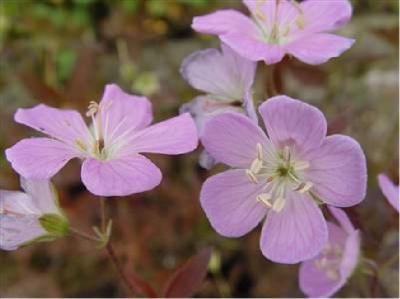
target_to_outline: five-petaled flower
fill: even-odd
[[[181,154],[194,150],[197,146],[198,140],[196,127],[191,116],[187,113],[153,125],[149,126],[152,121],[152,111],[151,104],[147,98],[127,94],[117,86],[112,84],[106,86],[104,94],[100,103],[91,102],[87,114],[92,120],[92,125],[88,128],[80,114],[75,111],[55,109],[42,104],[30,109],[20,109],[16,112],[15,120],[20,123],[29,126],[50,136],[52,138],[32,138],[22,140],[6,151],[7,158],[18,173],[27,178],[45,179],[53,176],[71,159],[75,157],[83,159],[83,163],[81,173],[82,181],[89,191],[97,195],[106,196],[122,196],[150,190],[159,184],[162,176],[160,170],[148,159],[139,153]]]
[[[256,70],[256,63],[244,58],[239,55],[225,44],[221,44],[221,51],[213,48],[197,51],[188,56],[183,62],[181,68],[181,73],[184,79],[193,87],[198,90],[205,92],[206,94],[195,97],[192,101],[183,105],[180,110],[181,113],[190,112],[196,123],[200,137],[202,133],[206,122],[216,115],[229,111],[234,111],[246,114],[257,122],[257,117],[251,95],[251,88],[253,84]],[[207,154],[203,152],[200,157],[200,163],[203,167],[210,168],[214,163],[213,159]]]
[[[319,255],[312,259],[306,261],[301,264],[299,272],[299,282],[301,290],[308,296],[313,298],[318,297],[326,298],[331,296],[344,286],[356,267],[359,259],[360,249],[360,238],[359,231],[354,228],[349,218],[343,210],[329,206],[329,209],[339,224],[339,226],[331,222],[328,222],[328,228],[329,240]]]
[[[280,62],[286,53],[291,55],[308,64],[322,64],[331,58],[336,57],[352,46],[354,40],[330,33],[349,21],[352,14],[352,8],[348,0],[307,0],[299,3],[294,0],[245,0],[243,1],[252,14],[250,18],[237,11],[229,9],[215,12],[205,16],[195,17],[192,24],[192,28],[199,32],[218,35],[221,40],[244,57],[254,61],[265,61],[268,65]]]
[[[29,180],[21,177],[21,187],[26,192],[0,190],[0,249],[7,250],[14,250],[20,247],[36,241],[49,241],[68,233],[68,222],[58,206],[57,198],[57,194],[50,181],[46,180]]]
[[[363,200],[366,192],[366,160],[360,145],[350,137],[339,135],[326,136],[327,126],[324,116],[317,108],[285,96],[277,96],[266,101],[258,109],[264,121],[268,136],[252,121],[241,114],[230,112],[216,116],[206,124],[202,140],[206,150],[217,160],[234,168],[208,178],[202,188],[200,198],[201,204],[211,224],[220,234],[230,237],[239,237],[249,232],[267,215],[261,234],[260,245],[263,254],[270,260],[283,263],[296,263],[316,256],[327,242],[328,235],[326,222],[317,204],[321,202],[338,207],[352,206]]]
[[[378,175],[378,180],[379,186],[382,192],[385,196],[390,204],[399,212],[399,205],[400,201],[399,196],[399,185],[395,185],[385,174],[382,173]]]

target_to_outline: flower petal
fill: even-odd
[[[195,52],[189,56],[184,60],[180,71],[185,80],[192,86],[197,89],[216,96],[222,97],[230,101],[238,100],[242,102],[244,92],[248,90],[253,83],[257,64],[240,56],[229,47],[223,44],[221,46],[222,51],[215,49],[208,49]]]
[[[33,240],[39,237],[47,234],[45,230],[41,227],[39,222],[37,216],[31,215],[20,217],[15,217],[4,215],[0,215],[0,249],[5,250],[14,250],[28,242]]]
[[[230,32],[251,32],[256,29],[253,23],[250,18],[239,12],[235,10],[226,10],[220,10],[210,14],[203,16],[193,17],[192,28],[198,32],[211,34],[218,35],[224,34]]]
[[[124,196],[149,190],[154,188],[160,183],[162,175],[160,171],[150,160],[143,156],[137,154],[119,158],[114,160],[107,160],[103,161],[89,158],[83,162],[81,174],[83,183],[90,192],[96,195],[103,196]]]
[[[384,174],[379,174],[378,176],[378,180],[379,186],[382,192],[385,196],[391,205],[399,212],[399,186],[397,186]]]
[[[229,237],[239,237],[251,231],[263,218],[266,214],[267,208],[263,203],[257,201],[256,196],[262,192],[263,184],[253,184],[246,175],[244,170],[229,170],[208,178],[203,185],[200,195],[200,199],[201,205],[207,216],[213,228],[220,234]]]
[[[350,19],[352,14],[352,8],[350,2],[347,0],[331,0],[327,1],[315,0],[308,0],[302,2],[300,6],[302,10],[304,19],[304,30],[308,33],[314,32],[331,31],[336,29],[342,26],[347,23]]]
[[[266,152],[271,151],[271,146],[263,131],[250,119],[242,114],[230,112],[228,112],[216,116],[206,123],[202,139],[201,140],[207,152],[215,159],[219,162],[221,162],[233,167],[248,168],[257,155],[257,143],[261,144]]]
[[[78,152],[68,145],[56,140],[48,138],[32,138],[28,139],[23,139],[10,148],[6,150],[6,154],[7,160],[11,163],[13,168],[23,177],[33,179],[48,179],[54,175],[71,159],[80,156]]]
[[[129,132],[137,131],[146,127],[152,122],[152,107],[150,101],[145,97],[132,95],[125,92],[115,84],[107,84],[100,104],[101,110],[101,122],[103,130],[105,144],[111,144],[124,133],[126,137]]]
[[[310,105],[286,96],[276,96],[269,99],[260,106],[259,111],[264,121],[268,135],[272,141],[276,146],[281,147],[294,143],[296,150],[299,154],[304,154],[309,150],[320,146],[324,140],[327,130],[327,125],[325,117],[320,110]]]
[[[357,204],[363,200],[366,193],[367,173],[365,156],[358,142],[350,137],[342,135],[333,135],[326,138],[326,139],[320,148],[314,150],[304,157],[310,163],[310,167],[304,171],[306,179],[312,182],[314,185],[313,189],[316,195],[323,201],[328,204],[339,207],[348,207]]]
[[[195,149],[198,144],[198,133],[194,121],[188,112],[181,115],[153,125],[138,132],[129,143],[122,151],[127,152],[137,152],[169,154],[171,155],[187,153]]]
[[[317,266],[316,261],[322,258],[322,254],[319,254],[317,257],[303,262],[300,267],[299,274],[299,282],[301,290],[309,297],[319,297],[324,298],[332,296],[336,292],[345,284],[347,277],[345,277],[341,274],[337,279],[331,279],[327,274],[325,269],[319,269]],[[340,246],[340,248],[344,248],[346,241],[346,234],[336,225],[328,222],[329,240],[329,246]]]
[[[78,112],[71,110],[63,110],[54,108],[41,104],[29,109],[18,109],[15,115],[15,121],[33,128],[39,131],[66,143],[70,145],[75,145],[78,140],[81,144],[89,145],[87,144],[91,139],[91,135],[84,121]]]
[[[0,190],[0,215],[6,214],[10,214],[15,215],[15,214],[24,215],[40,215],[41,211],[35,203],[31,196],[25,193],[17,191]]]
[[[340,56],[343,52],[347,50],[352,46],[355,41],[354,39],[347,38],[332,34],[326,33],[319,33],[317,34],[311,34],[311,35],[299,38],[285,46],[286,51],[300,60],[306,63],[314,65],[321,64],[327,62],[329,59]]]
[[[328,235],[326,222],[320,210],[314,201],[303,194],[292,192],[288,194],[285,207],[279,213],[272,210],[269,211],[266,221],[263,227],[260,242],[260,246],[263,253],[267,258],[275,262],[291,264],[295,263],[315,257],[321,250],[328,240]]]
[[[49,180],[37,180],[27,179],[21,176],[20,178],[21,184],[22,189],[30,196],[35,204],[41,212],[41,213],[58,214],[60,213],[58,206],[56,190],[54,188],[52,184]]]
[[[342,209],[331,206],[328,206],[328,208],[331,213],[335,218],[338,222],[343,230],[348,234],[351,234],[356,231],[348,216]]]

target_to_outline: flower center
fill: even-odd
[[[282,7],[280,4],[280,0],[275,0],[275,9],[272,18],[271,22],[268,23],[267,17],[263,11],[262,6],[268,0],[257,0],[256,4],[256,8],[252,12],[253,18],[262,36],[263,41],[269,44],[274,44],[279,45],[284,43],[287,41],[287,37],[291,31],[293,27],[301,30],[304,29],[305,25],[304,13],[302,8],[299,3],[295,0],[291,0],[290,3],[297,11],[297,15],[294,19],[286,20],[283,24],[279,17],[280,10]]]
[[[303,171],[309,167],[309,163],[296,158],[293,151],[289,146],[284,146],[282,150],[266,155],[262,146],[259,142],[256,146],[256,156],[246,171],[246,174],[251,182],[255,184],[261,183],[264,185],[261,193],[256,196],[256,199],[274,210],[274,211],[279,212],[284,208],[288,191],[293,191],[301,193],[309,192],[313,185],[311,182],[305,181],[303,179]]]
[[[339,279],[340,275],[340,265],[343,254],[343,248],[338,244],[330,244],[328,243],[321,253],[321,257],[314,261],[314,265],[317,269],[325,274],[327,278],[334,281]]]

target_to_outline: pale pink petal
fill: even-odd
[[[319,297],[324,298],[332,296],[338,290],[343,286],[346,280],[341,275],[336,279],[331,279],[327,274],[325,269],[319,269],[317,266],[317,261],[323,258],[322,253],[314,258],[306,261],[301,264],[299,272],[299,280],[300,288],[308,297]],[[328,246],[340,246],[340,248],[344,248],[346,240],[346,234],[336,225],[329,222],[328,223],[329,241]]]
[[[261,40],[260,34],[256,32],[255,33],[249,32],[231,32],[220,36],[221,40],[242,56],[250,60],[255,61],[259,61],[263,60],[267,64],[273,64],[281,61],[285,54],[285,52],[281,45],[269,44],[266,42]]]
[[[128,153],[128,152],[147,153],[157,153],[174,155],[186,153],[194,150],[198,144],[198,135],[195,123],[189,113],[185,113],[181,115],[153,125],[138,132],[129,143],[122,151]]]
[[[287,52],[300,60],[306,63],[314,65],[321,64],[327,62],[329,59],[340,56],[343,52],[349,49],[353,44],[355,40],[328,33],[320,33],[316,34],[312,34],[298,39],[284,46]]]
[[[215,159],[219,162],[221,162],[233,167],[248,168],[257,155],[257,143],[261,144],[266,154],[271,150],[271,146],[263,131],[249,118],[239,113],[228,112],[214,117],[214,118],[207,122],[203,135],[201,139],[206,151]]]
[[[112,160],[98,160],[89,158],[83,162],[81,174],[82,180],[87,189],[93,194],[101,196],[124,196],[149,190],[154,188],[160,183],[162,175],[160,171],[152,162],[142,155],[136,154],[131,155]]]
[[[37,180],[27,179],[21,176],[20,179],[22,189],[30,196],[38,209],[43,213],[49,213],[58,214],[59,212],[57,194],[55,188],[49,180]]]
[[[191,101],[181,106],[180,110],[180,114],[187,112],[191,114],[195,122],[200,136],[203,134],[205,124],[211,119],[215,116],[229,111],[242,113],[244,109],[240,106],[232,106],[231,102],[224,100],[215,98],[208,95],[206,96],[197,96]]]
[[[128,94],[115,84],[107,84],[100,105],[101,108],[100,119],[103,131],[105,144],[108,145],[112,144],[115,140],[123,135],[127,137],[135,131],[145,128],[152,122],[152,107],[150,101],[145,97]]]
[[[253,184],[246,175],[244,170],[238,170],[229,170],[213,176],[207,179],[203,185],[200,196],[200,201],[203,209],[213,228],[220,234],[229,237],[239,237],[249,232],[263,219],[266,214],[267,208],[265,204],[257,201],[256,196],[262,192],[262,184]]]
[[[204,150],[200,153],[199,158],[199,165],[203,168],[209,170],[214,166],[217,162],[211,155],[207,153],[208,152]]]
[[[260,242],[261,249],[265,257],[275,262],[291,264],[295,263],[315,257],[321,250],[326,243],[328,239],[327,225],[322,213],[314,201],[305,194],[290,192],[287,196],[285,207],[279,212],[269,210],[266,221],[263,227]]]
[[[18,248],[26,243],[35,239],[39,237],[47,234],[45,230],[41,227],[39,222],[37,216],[31,215],[27,215],[19,217],[15,217],[6,215],[0,215],[0,249],[5,250],[14,250]]]
[[[379,186],[382,192],[385,196],[390,204],[399,212],[399,200],[400,202],[399,195],[399,186],[394,184],[385,174],[379,174],[378,179]]]
[[[41,210],[37,206],[31,196],[25,193],[17,191],[9,191],[0,189],[0,215],[4,215],[8,214],[13,215],[41,215]]]
[[[321,147],[314,150],[306,155],[304,159],[310,163],[310,167],[304,171],[305,179],[311,181],[314,185],[312,190],[321,200],[328,204],[339,207],[345,207],[352,206],[361,202],[364,198],[366,193],[367,173],[365,156],[358,142],[350,137],[342,135],[333,135],[326,138]]]
[[[342,26],[347,23],[350,19],[352,14],[352,8],[350,2],[347,0],[309,0],[305,1],[300,4],[304,17],[304,30],[308,33],[314,32],[331,31],[336,29]]]
[[[192,28],[198,32],[211,34],[218,35],[225,34],[229,32],[256,32],[257,30],[250,18],[239,12],[235,10],[220,10],[213,13],[203,16],[193,17]]]
[[[268,135],[274,144],[281,148],[286,145],[294,147],[297,153],[301,155],[314,148],[318,148],[324,140],[327,130],[327,125],[325,117],[320,110],[310,105],[286,96],[276,96],[269,99],[259,107],[259,111],[264,121]]]
[[[342,228],[347,234],[351,234],[356,231],[348,216],[342,209],[331,206],[328,206],[328,208],[331,213],[335,218],[338,222]]]
[[[29,109],[18,109],[15,115],[15,121],[33,128],[52,137],[74,146],[78,142],[87,146],[91,139],[90,133],[84,121],[78,112],[71,110],[65,110],[49,107],[43,104],[41,104]]]
[[[253,97],[250,91],[246,91],[244,95],[244,108],[246,112],[246,113],[249,117],[251,119],[255,122],[254,123],[258,125],[258,118],[257,113],[255,109]]]
[[[32,138],[28,139],[23,139],[10,148],[6,150],[6,154],[7,160],[11,163],[13,168],[23,177],[33,179],[48,179],[54,175],[71,159],[80,155],[74,148],[62,142],[53,139],[45,138]]]
[[[209,49],[198,51],[190,55],[184,60],[180,71],[185,80],[195,88],[215,96],[222,97],[227,100],[232,102],[236,100],[242,101],[244,92],[250,88],[253,82],[256,68],[256,63],[248,60],[240,56],[229,47],[223,44],[221,46],[222,51],[215,49]]]

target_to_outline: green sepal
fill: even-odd
[[[48,242],[53,241],[58,238],[57,237],[52,235],[47,234],[38,237],[26,242],[21,245],[20,244],[20,248],[26,247],[33,244],[33,243],[42,242]]]
[[[68,234],[69,230],[69,225],[68,220],[64,217],[60,215],[56,214],[44,214],[39,218],[39,222],[42,227],[48,232],[50,236],[55,238],[64,236]]]

